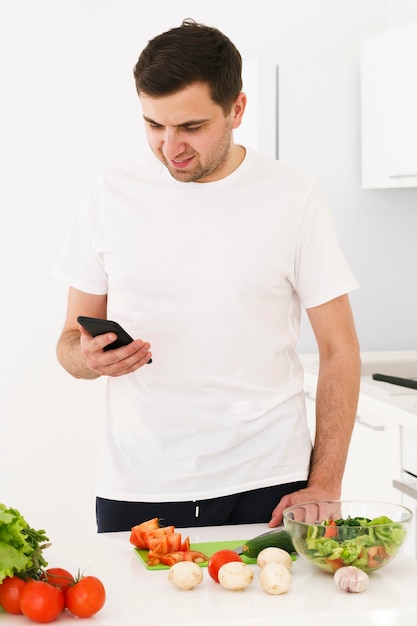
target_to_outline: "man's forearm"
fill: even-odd
[[[323,488],[329,493],[329,497],[340,498],[342,480],[350,441],[356,415],[360,382],[360,361],[359,354],[355,352],[351,355],[342,355],[331,358],[321,365],[317,389],[316,406],[316,433],[309,477],[309,486],[315,486]]]
[[[83,379],[94,379],[100,376],[98,373],[88,368],[85,362],[85,360],[80,350],[80,335],[79,331],[66,331],[59,338],[56,350],[57,357],[59,362],[66,371],[76,378]]]

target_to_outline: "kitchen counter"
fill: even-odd
[[[362,366],[362,377],[358,409],[358,413],[369,412],[377,415],[394,424],[417,430],[417,390],[401,387],[387,383],[371,380],[372,373],[380,373],[409,378],[417,378],[417,350],[406,350],[402,351],[361,352]],[[315,397],[318,373],[318,355],[313,353],[299,355],[304,368],[304,384],[307,395],[311,397]]]
[[[417,622],[417,562],[404,554],[400,554],[385,568],[371,575],[368,589],[358,595],[341,591],[335,584],[332,575],[322,572],[299,557],[293,564],[291,590],[286,594],[275,596],[268,595],[260,588],[257,574],[258,568],[254,564],[255,580],[244,592],[229,592],[213,581],[204,567],[204,582],[192,591],[180,591],[167,581],[167,570],[148,571],[135,554],[127,532],[102,534],[87,533],[83,536],[72,536],[62,530],[48,533],[53,544],[44,552],[50,567],[63,567],[75,573],[79,568],[87,574],[96,575],[103,581],[107,592],[107,600],[103,609],[93,617],[93,622],[82,620],[85,626],[89,623],[99,626],[234,626],[270,626],[280,624],[287,626],[332,626],[336,623],[342,626],[400,626]],[[189,535],[192,542],[232,540],[246,539],[269,529],[264,524],[250,525],[179,529],[183,536]],[[0,626],[28,626],[31,622],[22,616],[9,615],[0,612]],[[74,624],[76,619],[65,611],[54,624]]]

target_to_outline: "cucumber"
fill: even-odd
[[[295,549],[291,538],[288,532],[284,530],[273,531],[246,541],[244,545],[242,554],[250,558],[257,558],[258,554],[264,549],[268,547],[277,547],[282,549],[291,554],[295,552]]]

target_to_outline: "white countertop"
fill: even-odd
[[[89,621],[82,620],[85,625],[91,623],[97,626],[270,626],[280,624],[287,626],[349,626],[394,626],[417,623],[417,562],[406,555],[400,554],[383,569],[371,575],[368,589],[359,594],[350,594],[342,591],[335,585],[332,575],[322,572],[299,557],[293,564],[291,590],[286,594],[275,596],[268,595],[260,588],[257,574],[258,568],[254,564],[255,580],[244,592],[228,592],[212,580],[204,567],[204,582],[192,591],[180,591],[167,581],[167,570],[148,571],[137,557],[129,540],[129,533],[87,534],[76,538],[62,531],[62,535],[49,533],[53,545],[45,552],[50,567],[63,567],[75,573],[79,568],[89,574],[98,576],[106,586],[107,600],[104,608]],[[192,542],[246,539],[267,530],[266,524],[180,529],[184,536],[189,535]],[[24,617],[0,613],[1,626],[27,626],[31,623]],[[55,623],[59,624],[74,624],[76,620],[65,611]]]
[[[417,350],[403,350],[405,351],[369,352],[361,352],[363,370],[366,375],[362,379],[361,390],[358,407],[358,413],[364,412],[378,415],[393,423],[417,430],[417,390],[397,386],[382,382],[370,380],[372,373],[381,373],[408,378],[417,378]],[[318,354],[303,354],[299,355],[304,367],[304,385],[307,392],[314,397],[317,383],[318,367]],[[387,390],[391,389],[391,393]]]

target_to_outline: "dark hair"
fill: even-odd
[[[231,41],[217,29],[200,24],[191,19],[185,19],[180,26],[163,33],[150,40],[140,55],[134,70],[134,75],[138,94],[144,94],[154,97],[158,97],[172,94],[195,82],[203,82],[209,85],[212,99],[228,114],[232,105],[242,88],[242,60],[239,52]]]

